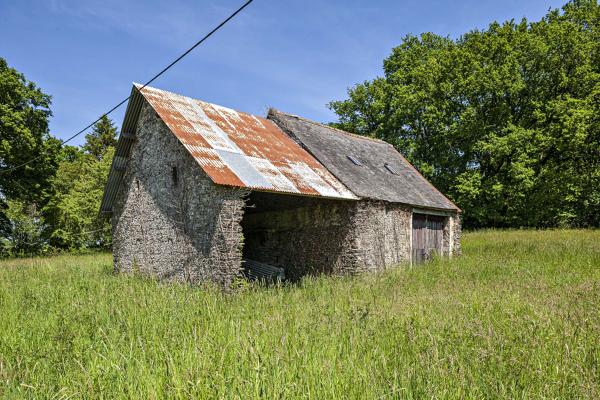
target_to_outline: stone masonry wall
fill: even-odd
[[[132,147],[125,175],[113,209],[113,251],[115,270],[127,272],[137,271],[163,279],[193,282],[213,281],[226,286],[241,273],[241,258],[242,234],[240,222],[242,218],[247,191],[215,185],[151,108],[146,103],[142,109],[138,123],[135,142]]]
[[[360,201],[356,206],[356,212],[354,216],[354,223],[356,228],[354,244],[357,261],[355,268],[362,271],[378,270],[390,266],[394,266],[410,260],[411,250],[411,229],[412,209],[407,206],[379,201]]]
[[[256,205],[260,210],[249,209],[242,222],[244,230],[244,257],[258,261],[285,268],[286,278],[296,280],[307,274],[334,273],[347,265],[352,265],[350,236],[352,215],[352,203],[348,201],[340,201],[319,199],[297,196],[257,193],[253,193],[248,202],[249,206]],[[257,197],[265,201],[258,204],[254,201]]]
[[[462,227],[461,218],[460,214],[456,214],[451,217],[453,222],[452,225],[453,232],[452,235],[452,256],[459,256],[462,254],[461,239]]]
[[[442,255],[451,257],[461,255],[461,250],[460,238],[461,232],[461,223],[459,214],[452,214],[446,218],[443,234]]]

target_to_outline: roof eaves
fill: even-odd
[[[462,212],[462,210],[453,202],[438,189],[425,177],[402,155],[402,153],[397,150],[391,143],[385,142],[385,143],[393,148],[407,165],[409,165],[413,170],[416,173],[432,188],[438,193],[444,197],[458,212]],[[432,207],[428,207],[433,209],[435,209]]]
[[[126,165],[131,147],[135,138],[135,129],[144,99],[139,90],[140,85],[134,82],[130,95],[120,132],[115,149],[115,153],[113,158],[104,190],[99,212],[101,216],[108,216],[112,211],[113,207],[124,173],[124,169]]]

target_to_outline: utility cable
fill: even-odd
[[[219,24],[187,50],[140,87],[139,90],[141,90],[145,87],[150,84],[162,75],[206,40],[210,37],[226,24],[255,0],[248,0],[228,17]],[[61,146],[69,142],[86,131],[97,123],[105,116],[107,116],[124,104],[130,99],[131,95],[121,101],[94,121],[67,139],[61,141]],[[6,169],[0,171],[0,173],[6,173],[11,172],[27,165],[41,158],[44,154],[39,154],[39,155],[19,165]]]

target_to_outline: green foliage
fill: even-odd
[[[45,248],[39,230],[43,218],[38,212],[46,203],[52,194],[49,183],[56,170],[61,146],[60,142],[48,134],[48,120],[51,114],[49,107],[51,98],[14,69],[9,67],[4,59],[0,58],[0,241],[2,245],[0,256],[17,255],[30,255]],[[13,171],[9,170],[27,161],[36,157],[36,161]]]
[[[51,245],[58,248],[73,250],[89,248],[109,248],[111,243],[110,221],[105,218],[100,218],[99,211],[104,189],[108,176],[114,152],[114,147],[106,147],[101,154],[85,154],[81,153],[60,163],[56,176],[51,182],[55,193],[44,210],[52,227],[49,237]]]
[[[561,12],[552,10],[540,22],[513,21],[491,24],[487,30],[470,32],[455,41],[426,32],[419,37],[407,36],[384,62],[384,76],[349,89],[347,100],[330,102],[330,106],[340,117],[337,127],[365,135],[372,135],[394,144],[425,175],[464,209],[466,226],[521,226],[600,225],[600,7],[595,0],[580,0],[567,3]]]
[[[110,169],[115,149],[117,132],[112,121],[104,115],[93,127],[92,133],[86,135],[86,141],[81,149],[71,146],[65,146],[61,152],[62,160],[59,165],[56,175],[51,181],[53,195],[44,210],[50,227],[48,234],[49,243],[55,248],[73,250],[95,248],[110,249],[111,241],[110,221],[105,218],[100,218],[99,211],[104,189]]]
[[[26,256],[30,256],[44,253],[48,248],[43,238],[43,233],[45,226],[44,219],[33,204],[27,204],[17,200],[8,200],[4,212],[8,222],[8,228],[5,233],[0,239],[0,256],[5,257]]]
[[[440,260],[415,268],[401,268],[355,277],[324,277],[304,279],[299,285],[263,287],[251,285],[228,295],[216,289],[162,283],[134,276],[113,276],[111,255],[75,256],[4,261],[0,263],[0,397],[42,399],[60,398],[153,399],[225,398],[404,399],[598,399],[600,387],[600,231],[492,231],[464,234],[464,256],[450,261]]]
[[[101,198],[112,160],[117,133],[113,123],[108,117],[104,116],[95,124],[82,149],[68,145],[62,146],[60,141],[50,136],[48,132],[48,120],[50,116],[50,97],[43,92],[0,58],[0,241],[2,245],[0,256],[18,256],[40,254],[50,248],[76,250],[88,248],[109,248],[111,243],[109,221],[98,218]],[[6,170],[34,158],[33,162],[10,173]]]
[[[83,147],[84,151],[99,160],[101,160],[109,149],[115,147],[117,142],[117,131],[112,121],[105,115],[103,115],[98,122],[94,125],[92,133],[85,136],[86,142]]]
[[[44,93],[33,83],[27,80],[24,76],[14,69],[9,67],[4,59],[0,58],[0,191],[4,198],[19,200],[36,204],[41,207],[49,196],[48,187],[48,182],[55,172],[58,161],[57,157],[60,151],[60,141],[50,136],[48,132],[48,120],[51,114],[49,107],[51,100],[50,96]],[[7,172],[7,170],[35,157],[39,157],[36,161],[15,171]]]

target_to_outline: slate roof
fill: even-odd
[[[392,145],[379,140],[353,134],[276,110],[271,108],[268,118],[276,123],[289,135],[306,149],[350,190],[359,197],[407,204],[412,206],[446,210],[461,211],[458,207],[449,200],[418,172]]]

